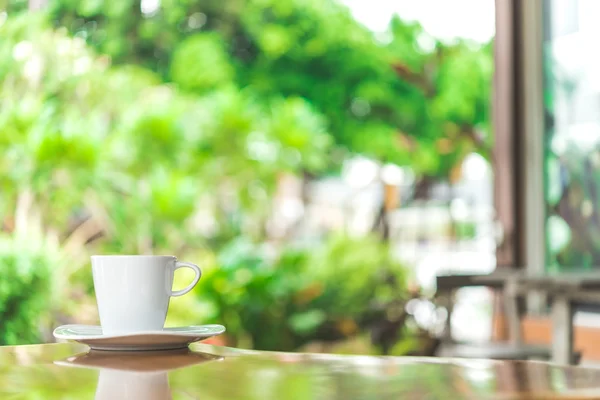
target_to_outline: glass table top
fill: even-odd
[[[190,350],[145,352],[88,352],[87,346],[63,343],[31,346],[0,347],[0,398],[15,399],[275,399],[516,399],[600,398],[600,370],[577,367],[560,366],[539,362],[511,362],[433,358],[353,356],[249,351],[199,344],[190,346]]]

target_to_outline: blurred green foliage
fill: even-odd
[[[65,250],[65,264],[58,273],[65,291],[57,297],[67,309],[74,292],[91,289],[88,265],[89,252],[147,253],[160,252],[184,254],[208,240],[190,221],[202,201],[207,204],[205,212],[226,228],[232,216],[243,210],[242,220],[265,220],[270,206],[267,200],[276,188],[278,176],[283,172],[316,171],[324,167],[330,140],[324,122],[305,100],[297,98],[274,98],[267,104],[256,104],[253,94],[228,87],[202,97],[186,95],[160,82],[151,72],[132,66],[111,67],[107,59],[88,50],[82,40],[68,36],[65,31],[48,29],[43,15],[21,14],[12,17],[0,27],[2,60],[0,94],[0,150],[4,156],[0,164],[1,202],[4,230],[12,234],[37,235],[59,243]],[[222,235],[226,239],[246,231],[237,229],[217,231],[213,240]],[[251,231],[246,236],[258,238]],[[87,245],[96,237],[103,238]]]
[[[41,318],[49,312],[53,290],[52,269],[60,260],[53,250],[45,246],[40,246],[39,242],[25,239],[0,236],[0,243],[0,304],[0,345],[12,345],[24,343],[35,343],[40,341],[39,323]]]
[[[407,23],[394,16],[385,35],[376,36],[356,21],[345,7],[331,0],[229,0],[225,3],[216,0],[162,1],[155,9],[143,10],[139,1],[125,0],[116,5],[107,0],[58,0],[49,3],[51,17],[57,26],[64,26],[119,64],[138,64],[153,70],[167,82],[173,82],[187,90],[200,93],[230,84],[256,92],[260,100],[276,96],[304,98],[325,117],[336,145],[347,151],[370,155],[378,159],[412,166],[421,174],[444,176],[469,153],[476,151],[488,156],[492,141],[489,131],[491,82],[493,65],[491,44],[482,46],[461,39],[451,44],[442,43],[427,35],[417,23]]]
[[[22,0],[0,3],[8,14],[0,26],[0,209],[3,233],[9,237],[31,237],[59,248],[60,261],[43,261],[53,268],[51,276],[39,275],[57,287],[54,308],[38,309],[41,322],[50,312],[66,321],[95,321],[87,308],[92,292],[89,264],[89,253],[174,254],[190,260],[207,259],[208,271],[196,295],[174,303],[173,315],[226,324],[232,341],[261,348],[291,350],[311,340],[344,338],[366,329],[372,318],[371,301],[387,303],[407,295],[401,267],[390,259],[388,248],[373,237],[354,239],[336,235],[309,249],[273,242],[265,230],[282,175],[317,176],[334,172],[347,155],[358,153],[412,167],[419,176],[448,176],[471,151],[487,154],[491,140],[488,127],[488,108],[492,66],[491,45],[479,46],[463,41],[446,45],[428,36],[419,25],[393,18],[386,36],[378,37],[354,20],[346,8],[332,1],[304,0],[161,1],[157,9],[143,10],[139,1],[58,0],[47,3],[42,13],[30,13]],[[2,333],[0,340],[13,341],[25,322],[38,323],[35,314],[11,313],[4,316],[18,327]],[[29,291],[33,303],[45,304],[45,294]],[[24,341],[34,341],[35,337],[18,336]]]
[[[239,239],[224,247],[213,267],[208,267],[203,279],[203,289],[197,293],[202,307],[209,311],[205,314],[212,323],[224,323],[228,328],[227,334],[234,344],[268,350],[295,349],[314,340],[339,340],[350,337],[368,329],[377,304],[387,303],[406,295],[405,276],[406,272],[400,264],[392,259],[386,245],[374,237],[350,238],[344,235],[333,235],[318,250],[298,248],[289,249],[275,256],[270,255],[269,247],[255,245],[243,239]]]

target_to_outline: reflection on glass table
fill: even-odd
[[[600,370],[538,362],[446,359],[439,358],[384,357],[248,351],[200,344],[191,346],[191,351],[163,352],[148,354],[98,352],[86,354],[87,348],[81,345],[56,344],[47,345],[0,348],[1,371],[0,398],[87,399],[122,398],[179,399],[192,398],[217,399],[371,399],[394,398],[425,399],[474,399],[491,398],[516,399],[598,398],[600,394]]]
[[[54,364],[68,367],[85,368],[98,370],[99,373],[95,399],[112,400],[123,398],[152,399],[172,399],[168,378],[168,373],[174,369],[183,368],[210,361],[221,360],[223,357],[196,352],[186,349],[177,351],[121,352],[93,351],[72,356],[64,360],[57,360]]]

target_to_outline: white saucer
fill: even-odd
[[[102,330],[100,326],[81,325],[65,325],[59,327],[54,330],[53,334],[55,338],[59,339],[76,341],[87,345],[94,350],[127,351],[164,350],[185,348],[191,343],[202,340],[224,333],[226,328],[221,325],[210,325],[194,326],[171,328],[166,328],[160,331],[152,331],[118,335],[103,335]]]

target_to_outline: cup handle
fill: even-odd
[[[195,276],[193,280],[190,285],[183,289],[182,290],[174,291],[171,290],[171,296],[180,296],[185,294],[192,290],[197,283],[200,279],[202,275],[201,269],[196,265],[191,263],[185,262],[181,262],[177,261],[175,265],[174,271],[180,268],[186,267],[191,269],[195,271]]]

